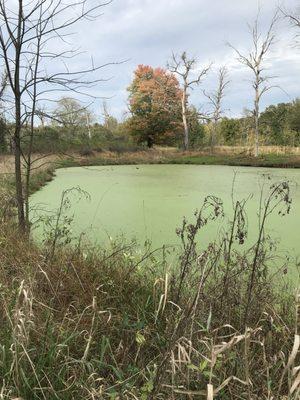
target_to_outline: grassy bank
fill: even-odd
[[[48,182],[52,180],[55,175],[55,170],[61,168],[87,166],[119,165],[152,164],[176,164],[209,165],[248,166],[257,167],[300,168],[300,156],[291,154],[272,154],[267,153],[257,158],[249,155],[228,153],[226,149],[220,150],[218,154],[207,154],[207,152],[182,152],[172,148],[157,148],[152,150],[142,151],[118,152],[103,151],[99,152],[90,152],[86,155],[81,155],[77,153],[71,154],[64,154],[44,156],[37,154],[32,157],[36,161],[30,182],[29,190],[31,194],[38,190]],[[2,204],[0,208],[0,216],[4,211],[11,215],[15,206],[14,195],[14,164],[12,156],[1,156],[0,161],[0,200]]]
[[[183,164],[206,165],[250,166],[255,167],[300,168],[300,156],[283,154],[266,154],[256,158],[248,155],[232,154],[210,154],[195,152],[163,151],[165,150],[150,150],[150,151],[123,153],[114,153],[108,152],[96,153],[92,153],[85,157],[76,155],[64,158],[58,163],[58,167],[85,166],[133,164]]]
[[[43,180],[47,181],[49,177],[43,175],[47,171],[50,176],[56,168],[68,167],[85,166],[119,165],[138,164],[182,164],[205,165],[253,166],[254,167],[300,168],[300,155],[285,153],[265,153],[256,158],[246,153],[232,152],[222,149],[214,154],[210,154],[206,151],[200,152],[193,151],[189,152],[184,152],[171,148],[156,148],[152,150],[123,152],[100,151],[102,152],[91,151],[84,155],[77,153],[52,155],[44,157],[38,154],[33,157],[42,159],[34,165],[33,179],[38,180],[40,175],[40,184]],[[14,169],[13,156],[0,156],[0,177],[1,181],[10,180]],[[32,185],[34,189],[37,182]]]
[[[233,399],[268,399],[297,400],[300,394],[299,377],[299,299],[286,278],[286,268],[296,268],[292,263],[279,259],[272,240],[261,233],[253,247],[245,248],[244,239],[247,234],[247,218],[242,203],[236,202],[231,223],[222,240],[211,244],[199,254],[196,243],[206,225],[223,217],[222,200],[211,196],[207,198],[191,221],[184,221],[177,231],[182,244],[176,259],[170,265],[167,248],[155,253],[149,248],[126,242],[112,243],[110,248],[87,249],[79,243],[69,248],[68,232],[60,222],[42,245],[38,246],[15,230],[12,213],[3,213],[5,202],[1,201],[0,254],[0,399],[46,400],[67,399],[107,400],[136,399],[140,400]],[[63,166],[182,161],[183,157],[201,157],[196,155],[152,151],[126,154],[102,153],[93,156],[54,160],[34,173],[31,184],[31,192],[36,191],[53,176],[54,168]],[[269,211],[285,213],[290,207],[289,187],[283,182],[271,188],[265,203],[266,216]],[[8,168],[1,176],[1,198],[13,199],[13,176]],[[268,267],[274,263],[279,266],[277,270]]]
[[[133,246],[123,244],[113,245],[110,251],[83,253],[59,248],[51,260],[46,248],[40,249],[23,241],[7,228],[1,228],[0,277],[0,308],[1,312],[0,355],[1,399],[21,398],[25,400],[40,399],[190,399],[206,398],[212,387],[215,399],[267,398],[268,392],[280,399],[297,399],[297,393],[291,392],[294,379],[291,368],[297,364],[296,357],[287,365],[293,347],[295,328],[295,300],[287,287],[280,287],[283,294],[279,297],[268,276],[260,277],[256,283],[246,330],[243,322],[247,298],[246,288],[250,273],[250,263],[241,270],[241,255],[233,255],[227,274],[223,272],[224,259],[219,257],[217,247],[211,248],[203,257],[200,263],[191,258],[188,270],[181,280],[185,261],[179,259],[177,268],[169,269],[146,252],[142,256],[137,254]]]
[[[183,155],[180,157],[175,157],[170,159],[170,163],[179,164],[213,165],[245,166],[253,167],[286,168],[300,168],[300,156],[269,154],[257,157],[241,155],[191,155]]]
[[[204,398],[211,399],[298,399],[300,390],[297,379],[299,360],[298,327],[299,300],[285,279],[286,261],[276,272],[268,267],[276,254],[271,238],[259,236],[256,245],[247,250],[243,244],[247,229],[245,225],[246,216],[240,203],[236,203],[233,221],[221,241],[211,243],[204,252],[198,253],[196,241],[204,226],[223,216],[222,201],[209,196],[191,221],[184,221],[176,232],[183,242],[177,258],[170,266],[166,249],[162,249],[157,257],[149,247],[141,253],[140,246],[125,241],[111,244],[109,249],[89,249],[78,246],[68,247],[68,234],[59,225],[42,246],[38,246],[15,231],[11,220],[2,220],[0,231],[1,248],[0,255],[0,375],[1,383],[0,398],[29,400],[46,399],[98,399],[179,400]],[[289,207],[288,187],[283,183],[270,190],[271,205],[280,201],[276,211]],[[50,177],[46,171],[34,176],[32,190],[36,189]],[[233,243],[240,243],[239,249],[234,251]]]
[[[12,157],[6,157],[0,159],[0,222],[9,219],[13,224],[13,219],[16,213],[15,190],[15,183],[13,171],[14,171],[14,166]],[[33,194],[48,182],[52,180],[55,174],[55,170],[58,166],[56,156],[50,156],[34,169],[30,179],[29,194]]]

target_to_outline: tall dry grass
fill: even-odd
[[[260,154],[263,155],[269,154],[282,155],[300,155],[300,147],[284,146],[274,146],[276,145],[271,146],[264,145],[260,147]],[[253,155],[254,150],[253,146],[227,146],[224,145],[220,146],[215,146],[214,150],[216,154],[234,155],[239,154]],[[208,153],[210,150],[208,147],[203,150]]]
[[[300,386],[299,347],[299,296],[285,277],[286,262],[275,261],[278,267],[274,271],[274,246],[267,235],[262,234],[252,248],[244,248],[247,226],[243,202],[236,202],[233,217],[227,233],[203,250],[198,245],[205,225],[224,216],[221,199],[209,196],[190,221],[185,220],[177,232],[182,244],[177,261],[170,265],[166,247],[161,250],[159,256],[148,246],[142,254],[134,243],[112,243],[110,249],[88,249],[77,246],[58,246],[53,250],[54,234],[41,248],[16,233],[10,223],[2,223],[0,234],[1,245],[0,260],[0,399],[137,399],[141,400],[162,399],[277,399],[295,400],[299,398]],[[285,213],[290,209],[289,186],[283,182],[272,187],[263,202],[262,215],[269,216],[269,211]],[[263,234],[266,225],[259,225]]]

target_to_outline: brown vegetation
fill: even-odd
[[[205,225],[223,216],[222,200],[211,196],[207,197],[192,221],[184,221],[177,233],[183,242],[177,260],[170,265],[167,247],[155,252],[148,246],[140,253],[134,243],[112,243],[109,249],[82,249],[80,241],[69,248],[67,233],[58,225],[41,248],[15,232],[11,222],[1,224],[0,286],[0,375],[2,379],[1,397],[6,400],[17,397],[24,400],[47,399],[150,399],[178,400],[203,398],[212,399],[282,399],[295,400],[299,398],[299,348],[300,342],[298,322],[299,301],[285,276],[286,263],[274,258],[273,245],[263,231],[270,210],[283,214],[290,209],[289,186],[284,182],[272,186],[265,200],[257,243],[251,249],[242,249],[248,226],[243,202],[235,202],[234,216],[222,240],[213,242],[205,249],[199,249],[197,243]],[[296,274],[290,262],[290,273]],[[274,271],[274,262],[279,268]]]

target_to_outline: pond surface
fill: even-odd
[[[148,238],[156,248],[162,245],[178,245],[180,242],[175,232],[176,228],[180,227],[184,216],[193,221],[193,212],[201,207],[206,195],[215,195],[223,200],[226,217],[205,227],[199,238],[200,244],[204,246],[223,232],[228,221],[232,216],[232,189],[234,181],[234,200],[248,199],[246,208],[248,215],[249,233],[248,244],[254,243],[258,230],[258,211],[262,187],[266,196],[271,184],[286,179],[290,181],[293,202],[290,214],[284,217],[275,213],[269,218],[268,231],[274,239],[280,239],[279,249],[281,253],[289,252],[293,256],[300,256],[300,171],[291,169],[273,169],[242,167],[187,165],[134,165],[129,166],[85,167],[58,169],[54,180],[32,196],[31,203],[33,219],[59,207],[63,190],[78,187],[89,193],[90,199],[77,201],[75,195],[70,197],[72,204],[71,208],[75,218],[72,224],[73,233],[78,235],[83,232],[90,241],[103,244],[124,234],[127,241],[135,237],[141,244]],[[36,232],[41,236],[41,227]]]

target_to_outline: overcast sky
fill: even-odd
[[[102,77],[112,79],[93,88],[93,94],[99,97],[93,107],[99,118],[101,111],[102,97],[106,97],[110,112],[121,119],[126,111],[127,95],[126,89],[131,81],[134,70],[138,64],[146,64],[156,67],[165,66],[172,52],[179,53],[185,50],[199,60],[199,68],[213,61],[214,67],[201,86],[194,90],[191,99],[194,105],[205,110],[208,107],[202,94],[202,89],[211,90],[216,83],[216,71],[220,65],[228,65],[231,82],[225,102],[228,116],[239,116],[245,108],[252,108],[252,92],[250,83],[251,75],[249,71],[238,63],[233,52],[227,45],[227,41],[244,52],[251,46],[248,24],[254,21],[258,8],[258,2],[254,0],[113,0],[112,4],[102,7],[103,14],[97,21],[81,23],[78,27],[78,33],[73,38],[86,52],[76,61],[83,66],[91,55],[96,64],[116,61],[129,60],[123,64],[109,67],[101,72]],[[272,83],[279,86],[266,94],[262,102],[263,107],[272,103],[285,102],[300,96],[300,47],[296,48],[294,37],[297,31],[291,27],[287,20],[281,20],[276,28],[277,40],[267,60],[268,75],[276,76]],[[264,33],[279,2],[275,0],[261,0],[261,28]],[[300,6],[300,0],[286,0],[281,2],[286,9],[295,10]]]

